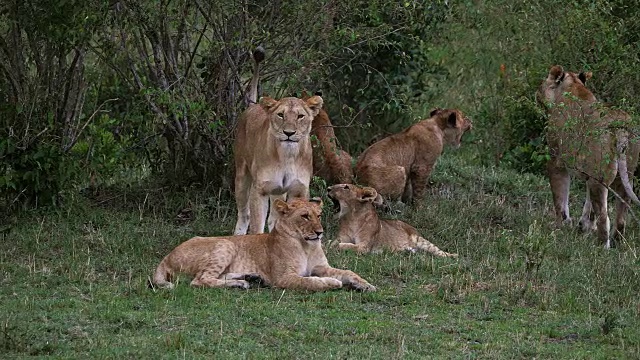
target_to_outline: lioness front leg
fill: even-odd
[[[313,268],[312,275],[320,276],[338,279],[344,285],[356,290],[361,291],[374,291],[377,289],[365,280],[355,273],[349,270],[345,270],[333,268],[329,266],[324,265],[320,265]]]
[[[285,289],[293,289],[315,291],[323,291],[341,288],[344,284],[339,280],[332,277],[319,277],[315,276],[303,277],[296,274],[292,274],[290,275],[285,275],[280,277],[274,282],[274,286]]]
[[[568,203],[569,199],[570,176],[566,168],[558,163],[560,161],[552,156],[551,160],[548,161],[547,168],[551,190],[552,191],[554,207],[556,215],[556,225],[571,224],[572,220],[569,213],[569,207]]]
[[[415,164],[411,167],[410,178],[412,194],[412,201],[415,203],[423,199],[428,180],[434,166],[424,165],[415,165]]]
[[[251,188],[249,200],[250,211],[249,213],[250,217],[249,234],[259,234],[264,233],[264,229],[268,210],[269,210],[269,196],[265,194],[264,190],[256,186]]]

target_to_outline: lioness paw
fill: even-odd
[[[227,281],[225,282],[225,286],[233,288],[245,289],[249,289],[250,285],[248,281],[242,280],[230,280],[232,281]]]
[[[365,292],[374,292],[377,290],[376,289],[373,285],[363,280],[359,282],[354,282],[350,284],[349,283],[349,287],[353,289],[353,290]]]
[[[342,281],[339,280],[334,278],[330,278],[326,277],[328,278],[323,278],[323,282],[331,288],[341,288],[343,285]]]

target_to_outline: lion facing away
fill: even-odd
[[[629,132],[624,128],[630,121],[629,115],[622,111],[606,109],[596,99],[592,92],[587,89],[584,84],[591,74],[566,72],[560,65],[555,65],[550,68],[547,78],[542,83],[537,94],[538,101],[544,106],[548,116],[546,135],[550,153],[547,169],[552,193],[557,224],[571,223],[568,203],[569,197],[570,175],[574,174],[586,180],[587,192],[580,223],[582,230],[597,229],[598,238],[606,248],[611,247],[610,228],[607,206],[608,187],[613,186],[624,201],[617,199],[616,237],[624,234],[625,220],[629,200],[639,203],[629,179],[637,167],[639,145],[629,141]]]
[[[472,123],[461,111],[454,109],[434,109],[430,114],[430,118],[419,122],[401,132],[385,138],[373,144],[360,155],[355,170],[356,178],[359,183],[375,188],[382,196],[394,200],[399,198],[408,203],[422,198],[430,175],[446,143],[456,148],[460,146],[461,138],[464,133],[472,128]]]
[[[278,100],[266,97],[262,98],[260,104],[255,104],[246,109],[239,119],[234,148],[235,170],[235,194],[238,216],[234,233],[239,236],[248,232],[255,234],[263,233],[269,206],[278,198],[308,198],[308,190],[312,175],[312,153],[310,134],[312,121],[321,109],[323,101],[320,96],[313,96],[305,100],[293,97],[289,97]],[[272,211],[268,219],[270,231],[276,220]]]
[[[328,187],[328,195],[333,201],[338,203],[340,208],[339,219],[338,245],[339,249],[352,249],[360,253],[376,252],[385,249],[392,251],[425,251],[440,257],[457,257],[457,254],[444,252],[435,245],[422,237],[415,228],[406,223],[399,220],[381,220],[376,212],[375,205],[381,205],[383,201],[382,197],[372,187],[361,187],[349,184],[339,184]]]
[[[160,287],[173,288],[172,279],[179,273],[185,273],[193,276],[192,286],[249,288],[249,280],[260,280],[263,284],[280,288],[321,291],[345,287],[363,291],[376,291],[374,287],[352,271],[333,268],[328,263],[321,245],[323,230],[320,220],[322,202],[318,199],[307,200],[293,199],[288,203],[278,199],[274,203],[274,210],[279,213],[279,219],[270,234],[244,235],[224,237],[195,237],[179,245],[160,262],[153,277],[153,283]]]
[[[313,169],[314,175],[323,178],[328,184],[345,183],[352,183],[353,179],[352,162],[352,157],[345,151],[340,148],[331,122],[327,112],[322,108],[313,119],[311,133],[312,137],[313,157]],[[302,99],[308,99],[310,96],[303,91]],[[321,96],[321,93],[316,92],[316,95]]]

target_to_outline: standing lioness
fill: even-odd
[[[630,123],[629,115],[621,111],[606,109],[596,99],[592,92],[586,88],[584,82],[591,76],[565,71],[559,64],[551,67],[547,76],[538,90],[537,97],[547,111],[548,119],[546,134],[550,155],[547,168],[553,199],[557,223],[571,223],[568,204],[569,198],[570,175],[574,174],[586,180],[587,188],[586,200],[580,222],[581,227],[585,230],[597,229],[598,237],[606,249],[612,246],[610,235],[610,225],[607,207],[608,188],[613,185],[625,201],[638,202],[629,178],[635,169],[638,157],[638,145],[630,143],[629,132],[625,127]],[[624,219],[628,205],[618,199],[617,226],[616,236],[624,232]],[[628,165],[628,154],[631,160]]]
[[[153,278],[153,283],[161,287],[173,288],[171,280],[177,273],[186,273],[193,276],[191,286],[226,287],[249,288],[248,279],[260,279],[264,284],[281,288],[320,291],[338,288],[345,286],[361,291],[375,291],[374,287],[352,271],[333,268],[329,265],[321,245],[323,228],[320,222],[321,207],[322,203],[319,199],[306,200],[295,199],[288,203],[278,199],[274,203],[274,207],[280,216],[273,230],[268,234],[221,237],[195,237],[181,244],[162,260],[157,269]]]
[[[381,220],[378,215],[373,205],[381,205],[383,200],[374,188],[366,187],[361,187],[349,184],[339,184],[328,187],[328,196],[339,204],[340,209],[339,216],[338,248],[343,249],[352,249],[360,253],[380,251],[384,249],[391,251],[426,251],[434,255],[442,257],[457,257],[457,254],[449,253],[443,251],[420,235],[416,229],[410,225],[399,220]]]
[[[235,169],[235,193],[238,216],[235,228],[235,235],[250,233],[255,234],[263,233],[271,196],[271,203],[278,198],[293,197],[308,198],[309,194],[308,190],[313,171],[312,164],[312,150],[310,136],[312,121],[322,107],[323,101],[320,96],[312,96],[306,100],[290,97],[277,100],[266,97],[261,99],[261,103],[250,106],[240,117],[234,147]],[[269,216],[269,230],[273,228],[275,220],[273,212]]]

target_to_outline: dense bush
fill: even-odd
[[[262,69],[262,93],[278,97],[306,90],[322,90],[340,141],[356,156],[372,138],[399,131],[435,107],[459,107],[474,119],[474,131],[468,139],[480,149],[476,159],[487,164],[503,164],[524,171],[540,172],[546,158],[543,133],[544,121],[534,99],[534,91],[550,66],[557,63],[575,71],[590,70],[595,74],[589,85],[598,97],[637,114],[639,47],[638,9],[632,1],[511,2],[502,0],[450,2],[442,0],[422,1],[262,1],[132,1],[29,0],[0,5],[0,102],[0,206],[50,203],[65,191],[107,182],[124,169],[149,169],[153,176],[171,185],[199,183],[228,188],[231,171],[231,146],[237,115],[246,107],[245,92],[252,68],[250,52],[259,43],[268,50]]]

